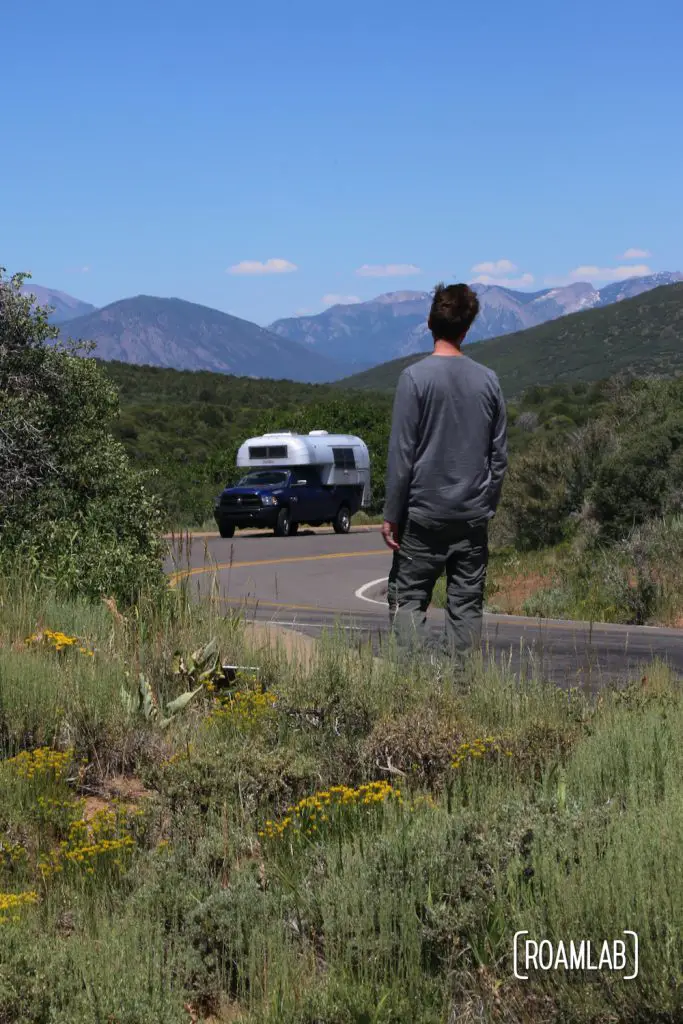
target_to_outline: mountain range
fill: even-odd
[[[311,382],[333,381],[385,362],[426,352],[432,345],[426,322],[431,300],[430,293],[410,291],[387,293],[367,302],[334,306],[317,315],[276,320],[268,329],[208,307],[174,298],[161,298],[142,295],[117,301],[100,309],[64,293],[27,282],[22,290],[35,294],[39,303],[53,306],[52,321],[60,327],[61,337],[95,341],[94,355],[102,359],[182,369],[209,370],[237,375]],[[576,313],[618,303],[658,287],[683,281],[682,273],[664,272],[613,283],[599,290],[584,281],[531,293],[490,285],[475,285],[480,301],[480,312],[467,339],[468,343],[515,333]]]
[[[308,346],[314,351],[359,369],[428,350],[432,344],[426,324],[432,296],[425,292],[393,292],[367,302],[350,305],[336,305],[317,315],[275,321],[269,328],[273,333]],[[664,272],[610,284],[599,290],[584,281],[531,293],[517,291],[494,285],[474,285],[480,301],[480,312],[467,338],[467,344],[520,331],[572,313],[603,306],[632,297],[659,286],[683,281],[682,273]]]
[[[313,383],[337,379],[345,373],[342,365],[289,339],[276,335],[252,323],[214,309],[182,300],[142,296],[122,300],[59,325],[62,339],[91,340],[97,342],[93,354],[99,359],[182,369],[215,371],[240,376],[263,377]]]
[[[546,385],[582,381],[595,381],[623,373],[638,376],[652,375],[669,376],[683,373],[683,282],[655,288],[627,299],[571,314],[519,332],[477,342],[468,347],[467,354],[476,361],[492,368],[498,375],[506,397],[517,397],[532,385]],[[378,391],[393,391],[401,370],[429,354],[423,352],[385,363],[337,382],[335,387]]]

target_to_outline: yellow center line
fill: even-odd
[[[170,575],[170,586],[174,587],[180,580],[198,575],[226,570],[285,564],[296,564],[305,562],[382,555],[389,555],[390,551],[386,548],[383,549],[358,552],[344,552],[316,555],[288,557],[283,558],[237,562],[218,563],[211,565],[176,571]]]

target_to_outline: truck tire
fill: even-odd
[[[345,534],[350,531],[351,521],[351,515],[349,507],[346,505],[342,505],[339,509],[333,523],[334,532],[340,534]]]
[[[226,539],[232,538],[235,532],[235,528],[234,524],[219,525],[219,531],[221,538]]]
[[[292,522],[290,509],[282,506],[278,513],[276,524],[274,530],[275,535],[283,537],[294,535],[298,530],[298,523]]]

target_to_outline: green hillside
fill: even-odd
[[[517,396],[531,386],[578,381],[596,381],[625,371],[641,375],[653,374],[669,376],[683,371],[683,282],[658,288],[615,304],[566,316],[527,330],[466,346],[466,354],[497,371],[506,396]],[[424,357],[423,353],[386,363],[338,382],[336,387],[383,390],[393,390],[399,375],[406,366]]]
[[[382,508],[387,445],[390,425],[392,397],[390,392],[340,390],[332,385],[311,385],[236,377],[218,373],[185,371],[104,361],[100,366],[119,388],[121,412],[112,429],[136,464],[153,472],[148,486],[160,496],[169,521],[176,525],[199,526],[211,515],[212,498],[222,486],[236,478],[236,449],[245,438],[270,430],[287,429],[304,432],[318,428],[358,434],[368,442],[372,456],[374,510]],[[523,453],[535,437],[567,432],[597,414],[606,401],[603,385],[578,383],[530,388],[520,401],[508,403],[511,449]]]
[[[206,371],[186,371],[109,361],[99,363],[106,374],[119,387],[121,413],[112,428],[137,466],[152,471],[148,486],[160,496],[170,523],[177,525],[201,525],[211,514],[213,497],[225,484],[237,478],[235,463],[237,447],[247,438],[268,430],[288,429],[305,432],[316,428],[361,434],[372,447],[376,467],[377,499],[382,500],[386,442],[391,406],[391,395],[366,391],[343,393],[331,386],[239,377]]]

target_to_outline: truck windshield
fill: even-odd
[[[288,473],[280,471],[259,471],[248,474],[239,481],[239,486],[255,486],[282,485],[286,484],[288,477]]]

